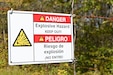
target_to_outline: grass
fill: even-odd
[[[30,73],[24,70],[23,70],[16,66],[12,67],[9,67],[0,69],[0,75],[32,75]]]

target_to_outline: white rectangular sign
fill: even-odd
[[[8,49],[9,65],[14,65],[31,64],[35,64],[52,63],[68,62],[72,62],[74,58],[73,38],[73,26],[71,14],[64,14],[54,13],[36,12],[18,11],[8,11]]]

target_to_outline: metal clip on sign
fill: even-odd
[[[11,8],[11,10],[10,14],[14,13],[13,12],[13,8]]]

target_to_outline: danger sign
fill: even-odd
[[[64,16],[58,15],[44,14],[33,14],[34,18],[34,21],[37,22],[50,22],[63,23],[71,23],[71,19],[70,16]]]
[[[34,41],[35,43],[42,42],[46,42],[50,43],[51,42],[57,42],[55,43],[60,42],[71,42],[72,40],[71,39],[71,35],[34,35]]]
[[[72,62],[74,57],[73,40],[73,26],[71,14],[64,14],[54,13],[36,12],[18,11],[8,11],[8,51],[9,61],[8,59],[9,65],[14,65],[31,64],[36,64],[53,63],[70,62]]]

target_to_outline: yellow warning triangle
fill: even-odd
[[[40,21],[44,21],[44,17],[42,15],[40,18]]]
[[[40,42],[45,40],[43,38],[42,36],[41,36],[39,40]]]
[[[23,29],[21,29],[13,45],[14,46],[31,46],[31,44],[25,33]]]

